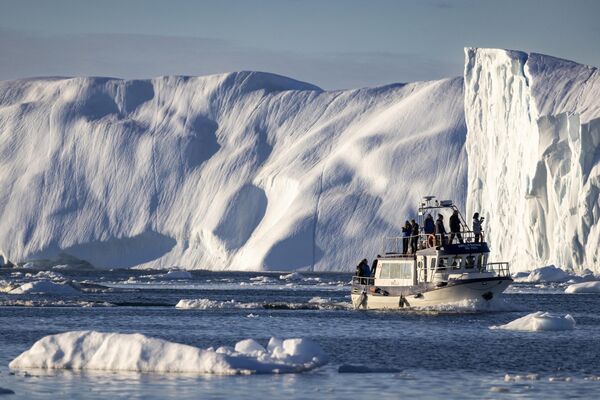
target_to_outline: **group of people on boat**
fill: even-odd
[[[368,260],[364,259],[357,265],[356,269],[355,276],[362,277],[374,277],[377,269],[378,260],[377,258],[373,260],[372,267],[369,267]],[[377,255],[378,258],[381,255]]]
[[[432,214],[427,214],[424,221],[423,232],[428,238],[430,246],[436,245],[453,244],[455,237],[459,243],[465,243],[461,233],[462,227],[459,215],[458,210],[454,210],[453,214],[449,217],[450,235],[449,240],[447,240],[447,232],[444,223],[444,216],[440,213],[435,223]],[[410,222],[407,220],[402,228],[403,236],[403,254],[415,254],[418,247],[418,243],[420,231],[419,225],[413,218]],[[472,230],[474,237],[474,242],[479,243],[482,238],[482,225],[484,218],[479,216],[479,212],[475,212],[473,216]]]

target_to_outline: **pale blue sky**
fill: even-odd
[[[0,0],[0,79],[13,79],[32,76],[66,76],[85,75],[145,78],[161,75],[197,75],[240,70],[258,70],[278,73],[316,84],[326,89],[368,86],[408,81],[434,79],[462,74],[464,46],[509,48],[544,53],[596,66],[600,65],[600,0],[513,0],[495,1],[459,0],[387,1],[383,0],[311,1],[289,0],[222,1],[60,0],[46,1],[26,0],[12,1]]]

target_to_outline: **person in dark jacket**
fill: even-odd
[[[443,219],[443,215],[440,214],[437,220],[435,225],[436,245],[441,245],[445,244],[446,238],[446,231],[444,225]]]
[[[406,220],[405,224],[402,229],[403,235],[403,254],[407,254],[409,246],[409,242],[412,230],[412,226],[408,220]]]
[[[431,214],[427,214],[427,216],[424,222],[424,233],[428,235],[430,234],[434,234],[435,230],[435,223],[433,218]]]
[[[459,217],[458,211],[456,210],[455,209],[450,219],[450,233],[451,231],[450,238],[450,244],[452,244],[455,236],[459,239],[459,243],[463,243],[463,239],[461,233],[461,223]]]
[[[381,256],[378,254],[376,259],[374,259],[372,264],[370,276],[373,277],[375,277],[376,272],[378,264],[378,258]]]
[[[411,234],[411,250],[412,254],[415,254],[417,249],[418,244],[419,232],[419,226],[417,222],[413,219],[411,221],[411,229],[412,227]]]
[[[475,243],[479,243],[481,239],[482,229],[482,224],[484,220],[484,218],[483,217],[479,218],[479,214],[477,211],[473,216],[473,231],[475,239]]]

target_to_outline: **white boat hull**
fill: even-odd
[[[352,302],[355,309],[381,310],[388,309],[401,309],[406,308],[434,306],[448,304],[466,300],[490,300],[497,297],[512,283],[512,279],[500,278],[493,278],[484,280],[477,279],[471,281],[467,280],[463,282],[459,281],[451,282],[447,286],[433,288],[418,294],[412,294],[389,296],[373,293],[368,293],[366,288],[362,292],[356,293],[352,293]]]

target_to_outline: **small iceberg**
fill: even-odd
[[[248,308],[258,308],[263,306],[258,303],[243,303],[237,302],[233,299],[229,301],[219,301],[207,299],[182,299],[174,306],[179,309],[196,309],[200,310],[221,309]]]
[[[586,282],[574,284],[569,285],[565,290],[565,293],[569,294],[584,293],[600,293],[600,281],[593,281],[589,282]]]
[[[329,359],[319,345],[311,340],[299,338],[282,340],[275,338],[271,338],[266,348],[250,338],[237,343],[234,348],[226,347],[203,349],[137,334],[105,333],[93,331],[73,331],[44,337],[12,361],[8,366],[13,369],[25,369],[30,368],[145,372],[215,374],[222,375],[251,374],[275,374],[304,372],[326,364]]]
[[[75,288],[68,284],[56,283],[46,279],[42,280],[26,283],[8,292],[10,294],[47,294],[68,295],[72,295],[80,293]]]
[[[565,282],[573,278],[573,276],[564,270],[553,265],[543,267],[532,270],[527,277],[523,278],[518,278],[515,280],[516,282],[539,283],[547,283],[554,282],[558,283]]]
[[[533,332],[542,331],[553,331],[570,330],[574,329],[576,323],[573,317],[569,314],[564,315],[552,314],[547,312],[537,311],[539,312],[532,313],[503,325],[496,326],[492,326],[491,329],[498,329],[520,331],[529,331]]]
[[[281,280],[292,281],[302,281],[304,278],[304,276],[297,272],[293,272],[291,273],[279,276],[280,281]]]
[[[193,276],[190,272],[182,270],[170,270],[166,273],[158,276],[164,279],[192,279]]]

